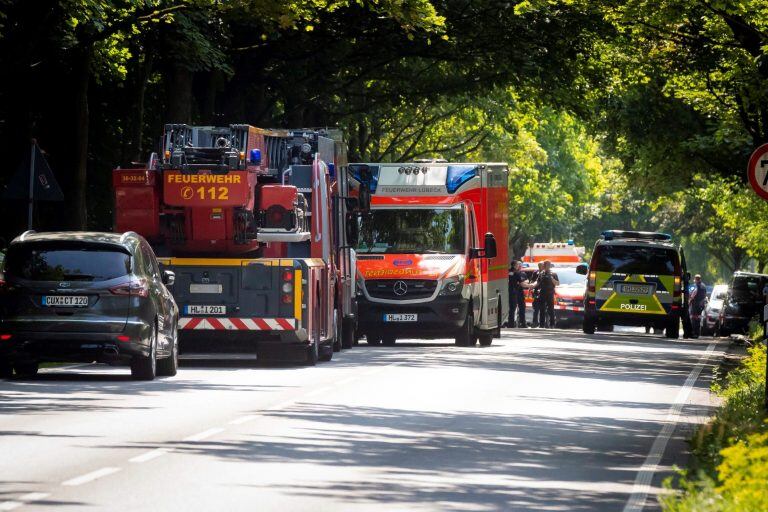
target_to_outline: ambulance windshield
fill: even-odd
[[[357,249],[358,253],[399,253],[422,254],[434,253],[441,254],[463,254],[465,250],[465,226],[463,208],[415,208],[413,209],[372,209],[368,215],[362,216],[360,223],[360,235]]]

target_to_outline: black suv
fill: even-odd
[[[172,285],[175,277],[171,271],[161,272],[156,257],[145,239],[134,233],[57,232],[37,233],[29,231],[16,238],[8,248],[0,281],[0,377],[10,377],[14,369],[18,376],[35,375],[41,362],[99,362],[114,365],[129,362],[134,379],[151,380],[157,375],[171,376],[176,374],[178,362],[177,337],[178,309],[166,285]]]
[[[768,281],[768,275],[736,271],[734,274],[721,310],[719,320],[719,336],[727,336],[733,333],[747,333],[750,321],[761,314],[763,303],[763,289]]]

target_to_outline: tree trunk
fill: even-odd
[[[151,74],[154,62],[154,58],[151,50],[142,55],[138,55],[136,65],[134,69],[135,73],[135,78],[133,82],[133,96],[127,118],[129,123],[127,132],[128,134],[126,149],[123,155],[124,160],[131,162],[134,161],[143,161],[145,158],[143,144],[143,136],[145,105],[145,100],[148,80]]]
[[[192,123],[192,95],[193,73],[185,67],[180,65],[173,65],[167,80],[167,111],[166,122],[173,123]]]
[[[75,76],[75,159],[74,157],[75,167],[74,187],[72,195],[72,202],[73,222],[76,229],[84,230],[88,227],[87,208],[87,177],[89,138],[89,111],[88,98],[92,55],[92,46],[86,46],[76,52],[73,69]]]

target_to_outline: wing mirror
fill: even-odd
[[[359,230],[358,215],[351,213],[346,214],[345,224],[346,238],[347,244],[353,247],[357,246],[359,242]]]
[[[579,264],[576,268],[576,269],[577,274],[583,275],[587,275],[589,270],[589,266],[586,264]]]
[[[480,258],[489,259],[497,257],[497,247],[495,238],[492,232],[487,232],[484,237],[484,248],[474,248],[470,249],[470,259],[475,259]]]
[[[163,270],[161,276],[162,283],[168,286],[172,286],[175,282],[175,274],[173,271],[167,270]]]

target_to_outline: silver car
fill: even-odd
[[[701,335],[712,335],[719,330],[719,316],[728,291],[728,284],[719,284],[715,285],[708,299],[707,305],[702,315],[701,322]]]

